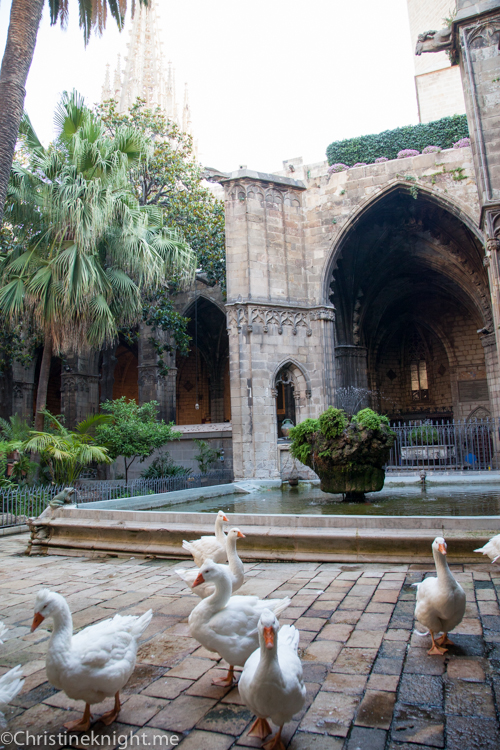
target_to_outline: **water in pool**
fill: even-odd
[[[324,493],[317,487],[305,484],[295,488],[290,487],[261,489],[250,494],[233,494],[213,498],[154,508],[155,511],[198,512],[213,512],[221,509],[228,513],[309,514],[388,515],[465,516],[500,515],[500,485],[453,485],[422,488],[420,486],[384,488],[381,492],[367,494],[365,503],[342,501],[342,496]]]

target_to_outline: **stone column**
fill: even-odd
[[[12,411],[9,413],[16,414],[30,422],[33,420],[34,405],[34,382],[36,358],[27,368],[23,367],[20,363],[14,362],[12,366]]]
[[[71,428],[91,415],[98,413],[99,409],[99,382],[98,365],[99,353],[91,353],[88,357],[75,355],[65,358],[61,374],[61,411],[65,419],[66,426]]]
[[[103,350],[102,356],[102,362],[100,382],[100,403],[113,399],[114,374],[117,361],[115,354],[116,350],[116,345]]]
[[[158,363],[158,354],[151,340],[153,336],[162,342],[166,341],[166,334],[157,331],[153,334],[152,329],[141,322],[138,345],[139,375],[138,383],[139,389],[139,405],[155,399],[159,403],[158,414],[159,418],[168,422],[175,421],[176,395],[176,380],[177,370],[175,366],[175,354],[166,352],[162,356],[169,373],[164,376]]]

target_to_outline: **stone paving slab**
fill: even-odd
[[[73,556],[26,557],[27,534],[0,539],[0,617],[10,628],[0,651],[0,674],[21,663],[27,678],[23,689],[6,712],[11,733],[29,731],[33,737],[4,743],[6,750],[28,747],[78,748],[179,747],[183,750],[223,750],[260,747],[260,743],[246,734],[254,718],[242,702],[237,688],[214,687],[211,683],[228,665],[188,636],[187,617],[199,600],[174,573],[178,561],[119,557],[96,559]],[[300,628],[300,643],[307,693],[305,709],[284,729],[283,737],[288,750],[498,750],[500,746],[500,567],[481,562],[453,566],[453,571],[467,592],[467,614],[453,638],[455,644],[444,657],[428,656],[429,637],[420,638],[412,631],[415,590],[411,585],[433,570],[432,565],[251,562],[246,567],[245,592],[272,597],[291,596],[292,602],[281,619]],[[36,591],[46,586],[67,596],[76,629],[119,613],[140,614],[151,607],[155,614],[140,646],[136,671],[123,691],[123,709],[113,727],[104,727],[98,717],[112,706],[110,699],[93,707],[94,721],[91,732],[68,738],[61,726],[84,708],[47,683],[44,664],[50,631],[42,625],[34,634],[29,633]]]

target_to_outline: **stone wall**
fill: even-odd
[[[375,223],[380,224],[389,199],[396,195],[413,197],[402,202],[409,214],[399,218],[409,233],[402,246],[409,258],[425,258],[429,275],[440,279],[443,294],[449,294],[449,304],[436,299],[430,340],[434,337],[432,372],[433,399],[445,410],[449,408],[455,418],[465,418],[480,405],[499,415],[494,394],[498,369],[495,355],[489,355],[488,367],[479,331],[484,335],[493,329],[487,273],[483,266],[483,236],[479,229],[480,211],[470,149],[464,148],[361,167],[330,175],[326,163],[304,166],[299,159],[284,163],[283,173],[270,176],[242,169],[225,180],[228,284],[227,310],[230,353],[231,396],[235,477],[278,477],[284,468],[284,453],[277,444],[276,377],[285,368],[293,382],[297,422],[317,415],[336,400],[335,352],[340,350],[339,317],[348,315],[345,310],[357,298],[364,300],[370,288],[332,297],[336,274],[345,272],[344,252],[352,253],[357,229],[371,210]],[[401,367],[400,341],[383,352],[383,366]],[[372,352],[364,350],[371,385],[379,375]],[[408,385],[402,377],[400,384],[394,383],[390,397],[407,398]],[[458,384],[468,381],[487,381],[486,391]],[[424,217],[428,214],[431,229],[412,215],[414,205]],[[369,312],[360,309],[360,327],[369,326]],[[356,338],[345,343],[362,351],[364,344]],[[425,284],[425,273],[417,282]]]

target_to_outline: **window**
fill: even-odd
[[[429,401],[429,391],[427,361],[427,350],[423,340],[418,332],[415,331],[409,335],[407,352],[410,366],[411,393],[413,402],[422,402]]]

